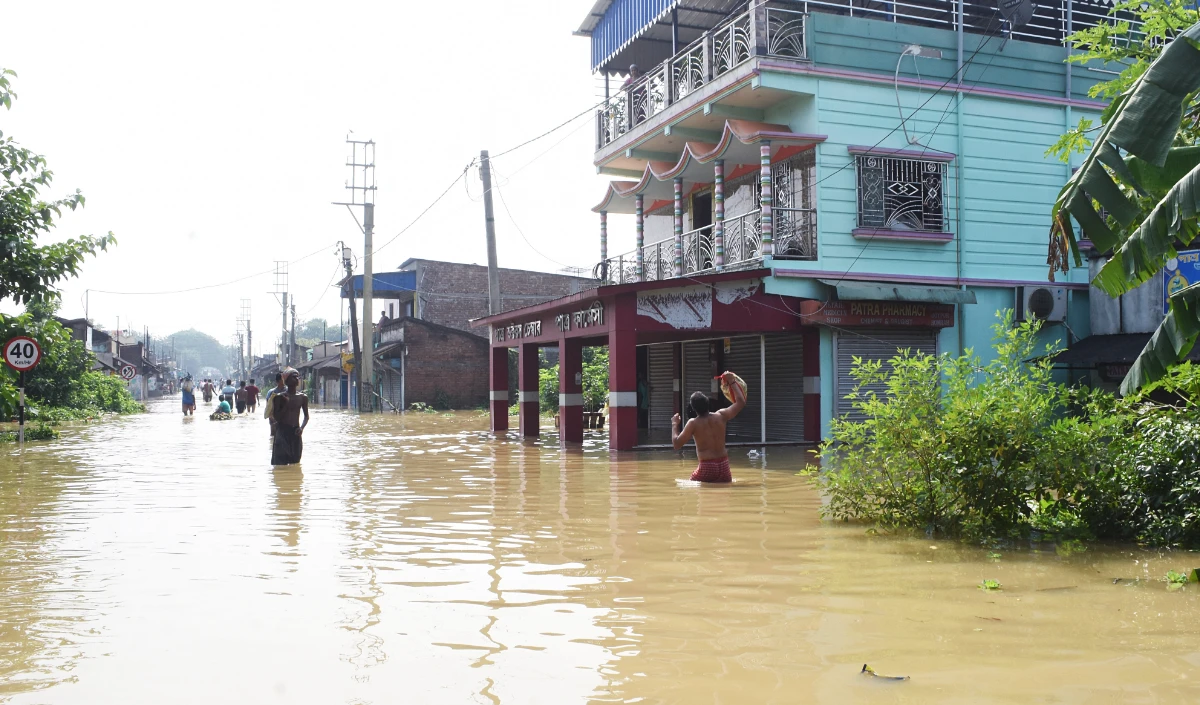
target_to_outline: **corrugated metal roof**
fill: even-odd
[[[612,63],[615,70],[624,72],[631,62],[648,68],[671,56],[669,15],[674,8],[678,11],[679,49],[695,40],[705,31],[714,27],[730,13],[748,7],[747,0],[620,0],[597,0],[575,34],[591,37],[591,62],[593,71]],[[639,51],[626,52],[640,37],[643,41]],[[619,60],[613,61],[621,53]]]

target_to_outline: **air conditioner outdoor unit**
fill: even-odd
[[[1060,322],[1066,320],[1067,310],[1067,292],[1065,288],[1049,286],[1026,286],[1020,288],[1020,306],[1017,314],[1018,320],[1039,320],[1049,322]]]

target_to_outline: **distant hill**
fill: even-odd
[[[186,370],[198,373],[200,367],[212,367],[222,370],[228,369],[232,352],[231,347],[223,344],[210,335],[194,329],[190,329],[171,334],[162,338],[155,338],[157,345],[162,349],[170,349],[173,343],[176,359],[180,360]]]

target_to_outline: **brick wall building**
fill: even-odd
[[[488,341],[476,335],[426,321],[407,317],[394,320],[381,327],[380,344],[376,352],[380,374],[381,394],[396,407],[410,407],[415,401],[439,408],[467,409],[484,407],[488,400]]]
[[[469,320],[488,316],[488,279],[486,266],[419,259],[406,260],[399,268],[416,272],[417,283],[413,311],[407,309],[408,302],[400,301],[396,316],[410,315],[437,324],[465,331],[477,336],[486,336],[486,330],[470,329]],[[499,273],[502,312],[532,305],[578,292],[595,286],[595,281],[589,278],[559,274],[500,268]]]

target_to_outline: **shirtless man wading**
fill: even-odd
[[[729,407],[712,412],[713,402],[702,392],[696,392],[690,397],[689,404],[696,416],[688,421],[680,431],[681,417],[676,413],[672,420],[672,440],[675,450],[681,450],[689,440],[695,440],[699,464],[691,477],[692,481],[719,483],[733,482],[726,447],[726,425],[745,407],[746,401],[743,390],[736,384],[729,384],[736,399]],[[731,374],[727,372],[721,376]]]
[[[272,465],[284,465],[300,463],[303,449],[302,433],[309,420],[308,399],[306,395],[298,391],[300,376],[296,370],[289,368],[282,373],[287,392],[272,395],[270,402],[272,406],[272,415],[275,421],[275,431],[271,461]],[[302,411],[304,419],[302,424],[299,419]]]

